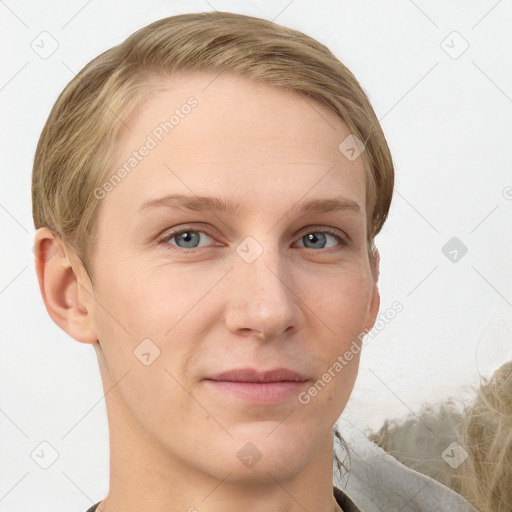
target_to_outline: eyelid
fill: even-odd
[[[191,231],[205,234],[215,240],[215,236],[205,229],[190,225],[190,226],[185,225],[182,227],[173,229],[158,239],[158,242],[171,247],[179,252],[186,253],[194,252],[200,249],[204,249],[212,246],[192,248],[181,248],[168,243],[169,240],[178,235],[188,231]],[[298,238],[299,240],[308,233],[316,232],[320,232],[328,234],[337,238],[341,241],[338,248],[348,245],[351,241],[351,237],[343,231],[339,229],[316,225],[309,225],[311,226],[306,226],[298,233],[302,233]],[[331,252],[337,250],[337,248],[328,248],[315,251],[316,252]]]

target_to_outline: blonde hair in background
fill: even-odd
[[[451,487],[464,496],[482,512],[510,512],[512,508],[512,360],[501,366],[489,380],[484,379],[473,404],[466,409],[458,430],[464,447],[469,454],[468,458],[451,476]]]
[[[403,464],[436,480],[462,495],[481,512],[510,512],[512,508],[512,360],[497,369],[489,380],[482,377],[480,387],[473,402],[459,411],[451,399],[437,407],[425,406],[417,417],[410,416],[401,421],[387,420],[377,433],[369,433],[369,438]],[[440,457],[442,453],[452,442],[458,442],[468,456],[458,467],[452,468]]]
[[[307,35],[263,19],[226,12],[206,12],[179,15],[159,20],[135,32],[120,44],[102,53],[86,65],[63,90],[56,102],[42,131],[35,154],[32,178],[32,211],[35,228],[47,227],[70,248],[80,261],[93,286],[95,282],[93,259],[101,202],[93,192],[112,176],[116,155],[116,143],[128,118],[143,101],[179,74],[206,72],[215,77],[221,73],[227,73],[295,92],[326,106],[345,122],[352,134],[364,144],[363,158],[366,174],[367,239],[369,256],[373,272],[375,252],[374,238],[380,231],[388,215],[394,187],[394,169],[391,154],[378,120],[364,91],[354,76],[327,47]],[[335,427],[334,435],[341,443],[350,461],[347,447]],[[338,469],[346,465],[334,454]]]

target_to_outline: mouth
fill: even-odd
[[[216,391],[225,395],[227,394],[252,403],[269,404],[278,403],[295,396],[302,391],[309,381],[305,376],[298,372],[285,368],[279,368],[268,371],[260,371],[250,368],[243,368],[229,371],[204,379],[207,384]]]

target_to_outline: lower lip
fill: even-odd
[[[250,402],[267,404],[278,403],[292,396],[297,396],[304,388],[307,383],[306,381],[285,381],[261,383],[247,382],[219,381],[206,379],[206,382],[218,390],[222,392],[231,394]]]

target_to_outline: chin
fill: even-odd
[[[313,457],[319,446],[314,444],[319,439],[301,429],[299,425],[293,425],[297,428],[275,422],[260,422],[256,424],[246,424],[229,430],[233,437],[226,441],[215,454],[223,453],[222,460],[224,474],[231,472],[230,481],[265,482],[275,482],[274,478],[278,480],[284,480],[300,472]]]
[[[284,458],[281,454],[277,453],[271,455],[267,453],[255,464],[250,467],[245,467],[244,464],[236,462],[227,465],[223,476],[229,473],[229,482],[234,483],[241,484],[262,485],[275,484],[276,480],[280,482],[288,480],[296,475],[306,466],[308,459],[303,455],[299,458],[288,459]]]

